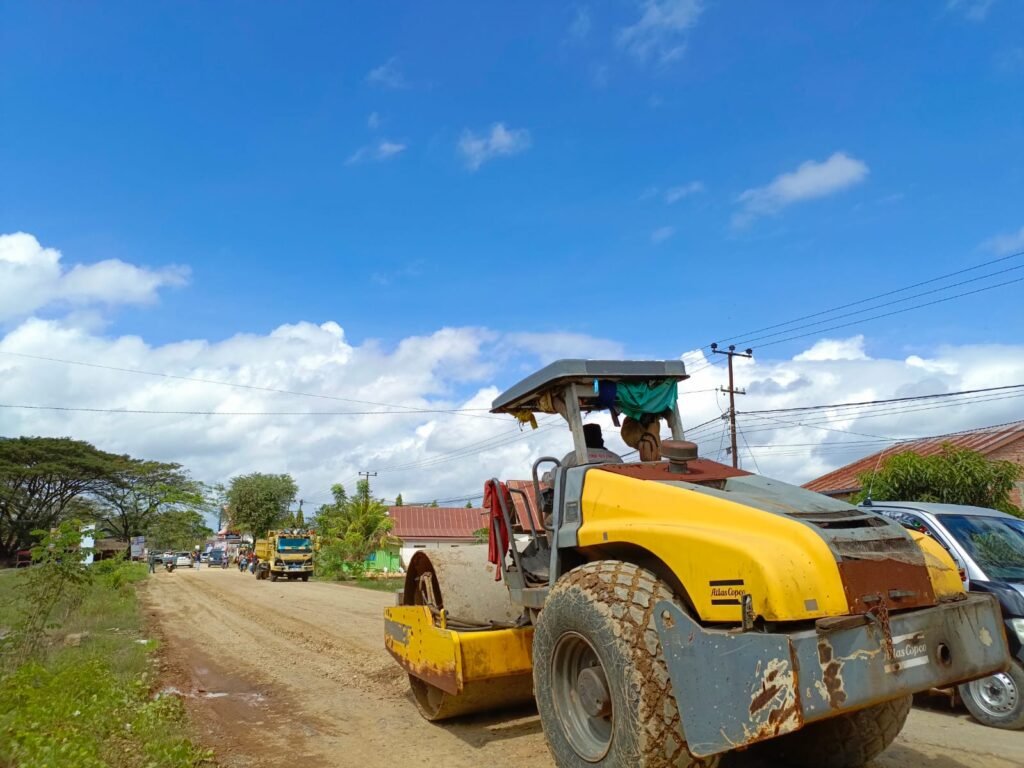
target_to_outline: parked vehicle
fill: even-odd
[[[1024,520],[992,509],[959,505],[887,501],[861,505],[900,523],[907,528],[924,533],[939,542],[960,563],[962,578],[970,591],[995,595],[1002,609],[1012,660],[1008,671],[958,686],[958,693],[973,716],[983,724],[1006,729],[1024,729]]]
[[[177,567],[192,567],[193,561],[191,554],[187,552],[177,552],[175,559],[175,563]]]

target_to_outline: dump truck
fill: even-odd
[[[254,544],[254,554],[259,560],[254,572],[257,579],[275,581],[279,578],[308,581],[314,570],[314,551],[316,547],[316,537],[313,531],[289,530],[269,531],[266,538],[257,539]]]
[[[955,563],[939,544],[870,511],[703,457],[684,435],[676,385],[687,378],[683,362],[560,360],[524,379],[494,400],[491,411],[528,422],[539,413],[558,413],[568,423],[574,450],[564,458],[540,457],[532,464],[532,495],[493,479],[485,482],[485,505],[490,511],[490,544],[417,552],[409,563],[403,591],[384,615],[384,645],[408,674],[414,702],[431,722],[535,700],[547,742],[557,766],[712,768],[730,750],[757,749],[766,761],[820,768],[856,768],[883,751],[903,728],[915,693],[972,680],[1007,668],[1009,651],[998,606],[990,596],[965,593]],[[622,423],[624,441],[639,450],[641,460],[625,462],[592,444],[583,416],[603,410]],[[663,421],[672,438],[661,439]]]

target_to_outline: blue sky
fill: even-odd
[[[787,4],[665,3],[654,8],[688,14],[684,25],[642,26],[647,5],[629,2],[593,4],[367,3],[70,4],[3,3],[0,92],[6,115],[0,134],[0,231],[28,231],[83,263],[112,257],[152,266],[183,263],[193,271],[189,286],[164,294],[159,309],[124,310],[115,317],[110,331],[139,333],[152,342],[259,332],[299,319],[339,321],[351,339],[379,338],[388,343],[446,325],[480,325],[507,330],[576,331],[620,340],[636,354],[673,355],[722,336],[991,258],[981,243],[1024,226],[1024,43],[1024,4],[998,2],[808,2]],[[1017,338],[1020,330],[1020,290],[1006,289],[869,327],[869,344],[899,346]],[[737,227],[738,197],[809,161],[822,163],[837,152],[864,164],[864,178],[821,198],[796,202]],[[523,139],[520,151],[469,167],[457,147],[467,132],[486,138],[496,123]],[[668,205],[665,194],[674,187],[693,191]],[[382,159],[381,145],[405,148]]]
[[[535,456],[565,450],[563,430],[521,435],[502,419],[424,414],[332,418],[275,414],[345,406],[322,398],[345,397],[417,408],[479,408],[541,361],[560,356],[678,357],[719,339],[751,331],[1005,256],[1008,260],[957,279],[1010,270],[959,290],[1024,278],[1024,124],[1024,3],[1007,0],[747,3],[701,0],[620,0],[602,3],[13,3],[0,0],[0,405],[0,434],[72,434],[113,450],[184,463],[209,482],[254,470],[293,472],[307,495],[376,468],[380,493],[431,500],[477,491],[484,476],[520,477]],[[860,322],[905,294],[842,311],[788,343],[753,342],[757,358],[740,365],[741,411],[956,391],[1024,382],[1022,282],[872,322]],[[1016,420],[1020,407],[1011,399],[932,412],[834,418],[827,427],[746,422],[761,471],[799,483],[871,450],[850,435],[893,441]],[[706,455],[723,459],[721,368],[706,368],[697,355],[683,410]],[[39,361],[39,355],[311,393],[315,399]],[[947,282],[926,286],[928,301],[955,293]],[[172,409],[216,413],[181,417]]]

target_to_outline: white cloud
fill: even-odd
[[[796,361],[854,360],[865,360],[869,359],[864,349],[864,335],[859,335],[846,339],[823,339],[815,343],[807,350],[792,358]]]
[[[44,248],[33,235],[22,233],[0,235],[0,321],[16,319],[50,307],[83,309],[100,306],[107,307],[128,304],[146,304],[156,301],[160,288],[183,285],[187,281],[188,271],[180,267],[171,267],[155,270],[139,267],[113,258],[86,265],[77,263],[68,270],[63,263],[61,251],[51,248]]]
[[[966,18],[971,21],[980,22],[986,19],[991,8],[994,4],[995,0],[947,0],[946,6],[948,11],[954,11],[960,13]]]
[[[376,129],[380,126],[381,122],[381,118],[379,114],[375,111],[371,112],[367,119],[367,127],[372,130]]]
[[[569,37],[576,40],[582,40],[588,37],[592,25],[590,13],[588,7],[578,7],[568,30]]]
[[[1020,420],[1024,393],[1014,397],[953,404],[953,400],[891,405],[874,409],[852,409],[811,413],[778,413],[759,416],[752,411],[914,396],[1020,383],[1024,378],[1024,345],[971,345],[948,347],[902,357],[871,358],[864,354],[864,339],[858,336],[846,339],[821,340],[787,361],[755,354],[754,360],[736,358],[736,384],[748,393],[736,399],[739,415],[741,466],[754,469],[746,444],[750,444],[762,474],[800,484],[893,443],[878,438],[904,439],[929,436]],[[725,365],[709,366],[700,350],[683,357],[693,377],[681,387],[681,407],[686,425],[709,424],[687,435],[699,443],[703,455],[729,462],[726,423],[719,419],[726,405],[725,397],[711,390],[726,384]]]
[[[999,255],[1007,255],[1019,252],[1024,251],[1024,227],[1021,227],[1018,231],[994,236],[983,243],[982,247]]]
[[[367,82],[373,85],[385,88],[396,89],[407,88],[409,84],[404,75],[401,69],[398,57],[392,57],[385,63],[373,69],[371,69],[366,78]]]
[[[373,144],[362,147],[357,150],[346,160],[346,164],[350,165],[365,162],[382,161],[390,159],[403,152],[408,146],[405,144],[384,139]]]
[[[656,229],[651,233],[651,241],[656,244],[660,244],[673,236],[675,232],[675,228],[671,226],[664,226]]]
[[[641,61],[655,61],[663,64],[678,59],[685,52],[687,30],[696,24],[703,10],[701,0],[645,0],[640,4],[642,11],[641,16],[637,22],[621,30],[618,37],[619,44]]]
[[[685,184],[668,188],[665,193],[665,202],[670,205],[684,198],[698,193],[703,191],[704,187],[703,183],[699,181],[692,181]]]
[[[744,226],[759,216],[774,214],[786,207],[795,203],[827,196],[864,181],[869,172],[868,166],[862,161],[837,151],[823,162],[809,160],[803,163],[794,171],[781,174],[764,186],[745,190],[738,199],[742,209],[733,217],[734,226]]]
[[[458,143],[457,148],[468,168],[472,171],[478,170],[483,163],[500,156],[510,156],[527,150],[531,144],[530,132],[525,129],[508,129],[502,121],[491,125],[489,134],[479,135],[469,130],[464,132]]]
[[[488,477],[526,478],[532,462],[541,455],[563,455],[571,441],[566,428],[554,417],[540,419],[553,427],[521,432],[512,419],[473,411],[474,416],[400,412],[383,415],[226,415],[241,412],[380,411],[384,402],[419,409],[487,408],[499,391],[552,359],[563,357],[618,358],[637,354],[619,342],[572,332],[503,331],[474,327],[442,328],[388,345],[350,340],[338,322],[294,322],[264,334],[239,334],[216,342],[199,339],[154,345],[135,335],[111,336],[82,325],[77,314],[60,319],[28,318],[0,335],[0,403],[145,410],[215,411],[225,415],[121,414],[0,408],[0,434],[66,436],[87,440],[107,450],[185,464],[201,481],[216,482],[250,471],[292,472],[310,509],[325,500],[331,483],[353,484],[359,471],[378,471],[374,491],[390,498],[401,491],[406,501],[444,499],[479,492]],[[782,414],[760,419],[751,411],[965,390],[1024,382],[1024,345],[946,347],[902,357],[868,358],[863,337],[818,340],[792,359],[736,359],[736,383],[749,393],[738,400],[741,432],[753,449],[763,474],[801,483],[886,444],[864,444],[873,435],[908,439],[1020,419],[1022,398],[1009,397],[939,409],[890,408],[872,418],[862,412],[831,412],[811,417]],[[710,424],[689,433],[707,457],[716,458],[722,445],[721,398],[713,390],[725,383],[724,365],[707,366],[703,353],[695,350],[684,357],[694,377],[683,385],[681,403],[685,425]],[[28,359],[7,353],[22,353],[317,395],[308,397]],[[46,276],[59,255],[39,256],[41,248],[12,250],[5,239],[3,265],[15,263]],[[626,450],[605,417],[597,416],[612,450]],[[742,466],[752,466],[741,438]]]

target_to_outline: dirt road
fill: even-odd
[[[144,587],[144,604],[163,645],[165,678],[184,695],[199,734],[225,768],[267,768],[293,762],[308,768],[362,766],[386,759],[389,765],[467,768],[485,765],[514,765],[518,768],[552,768],[535,710],[479,717],[439,727],[421,719],[408,696],[406,679],[383,648],[382,609],[393,600],[388,594],[328,583],[260,582],[234,569],[156,573]],[[916,709],[898,740],[872,768],[1013,768],[1024,764],[1024,735],[981,727],[962,714]],[[743,761],[735,758],[728,763],[737,768]]]

